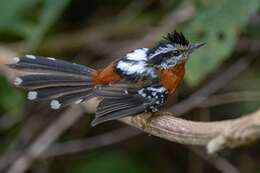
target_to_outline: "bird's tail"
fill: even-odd
[[[23,87],[28,90],[27,96],[29,100],[44,100],[46,99],[51,100],[50,105],[52,109],[58,109],[62,107],[73,103],[77,104],[83,101],[94,97],[93,90],[94,86],[91,80],[91,75],[96,71],[91,68],[73,63],[68,62],[49,57],[43,57],[31,55],[26,55],[26,56],[14,58],[15,63],[8,66],[15,69],[24,71],[29,73],[23,76],[17,77],[14,82],[17,86]]]

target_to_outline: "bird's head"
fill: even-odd
[[[179,33],[175,31],[171,33],[166,34],[168,35],[162,38],[165,38],[155,47],[151,49],[148,53],[149,60],[151,64],[152,64],[158,68],[168,69],[173,67],[177,64],[181,63],[186,62],[189,57],[189,56],[193,51],[194,50],[206,44],[204,43],[191,43],[186,39],[182,33]]]

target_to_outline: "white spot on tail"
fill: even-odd
[[[47,59],[55,61],[56,59],[51,57],[47,57]]]
[[[61,103],[57,100],[52,100],[50,104],[51,108],[54,109],[59,109],[61,107]]]
[[[123,93],[128,94],[128,91],[126,90],[123,91],[125,92]]]
[[[36,56],[32,55],[26,55],[26,57],[32,59],[36,59]]]
[[[75,104],[79,104],[84,100],[82,99],[75,101]]]
[[[18,63],[20,60],[20,58],[19,57],[15,57],[13,58],[14,62],[14,63]]]
[[[37,98],[37,94],[39,94],[35,91],[30,91],[29,93],[28,91],[27,98],[30,100],[35,100]]]
[[[21,85],[21,84],[23,81],[21,78],[17,77],[16,77],[14,81],[14,85],[18,86]]]

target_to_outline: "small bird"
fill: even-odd
[[[28,90],[27,99],[36,101],[43,100],[50,100],[50,108],[56,109],[72,104],[78,104],[95,97],[99,97],[103,99],[99,104],[96,111],[95,118],[91,123],[93,126],[108,121],[145,112],[157,112],[162,108],[166,101],[168,96],[174,92],[183,79],[185,70],[185,64],[193,50],[204,45],[206,43],[191,43],[185,38],[183,34],[175,31],[162,38],[164,39],[152,48],[142,48],[136,49],[122,57],[114,61],[104,68],[96,70],[85,66],[49,57],[44,57],[32,55],[27,55],[14,58],[15,63],[8,65],[13,69],[25,71],[31,73],[15,78],[14,85],[24,88]]]

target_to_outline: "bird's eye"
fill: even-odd
[[[176,50],[174,50],[172,54],[175,56],[179,56],[180,55],[180,51]]]

